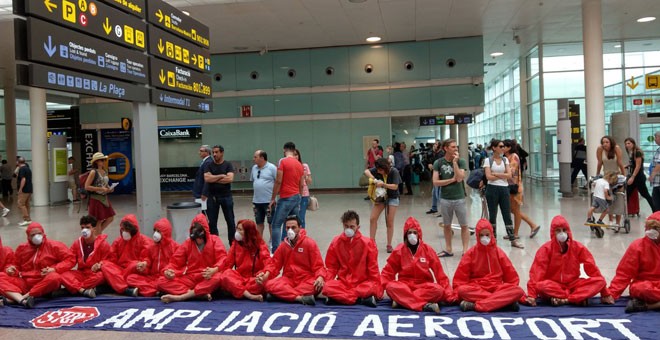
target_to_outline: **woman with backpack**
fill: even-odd
[[[520,241],[515,239],[513,222],[511,218],[511,212],[509,186],[508,180],[511,178],[511,170],[508,159],[504,157],[505,145],[502,140],[492,139],[490,145],[493,155],[485,160],[483,165],[488,182],[485,193],[489,214],[489,221],[493,228],[493,236],[496,237],[497,208],[499,206],[505,225],[506,232],[513,247],[524,248]]]
[[[100,152],[98,152],[93,155],[91,162],[92,169],[89,174],[84,184],[85,190],[90,194],[90,198],[88,207],[89,215],[97,218],[97,224],[95,229],[97,233],[101,234],[106,227],[113,221],[115,212],[107,195],[115,190],[109,186],[109,180],[106,168],[106,161],[108,157]]]

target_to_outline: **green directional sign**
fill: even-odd
[[[149,92],[147,88],[143,86],[104,78],[50,66],[37,64],[25,65],[18,64],[17,67],[17,81],[18,85],[30,86],[93,96],[137,102],[149,102]]]
[[[116,43],[143,51],[146,50],[146,23],[134,16],[128,15],[122,11],[102,3],[84,0],[14,0],[14,13],[23,16],[35,16],[56,24],[67,27]]]
[[[15,56],[19,59],[54,65],[72,69],[144,84],[148,84],[148,56],[138,51],[123,47],[34,18],[28,18],[26,22],[20,19],[15,19],[15,31],[26,30],[27,39],[16,41],[17,52]]]
[[[149,0],[147,7],[148,12],[147,17],[147,21],[152,24],[159,27],[167,32],[175,34],[189,41],[206,48],[210,48],[210,41],[209,28],[198,21],[190,17],[174,7],[160,0]]]
[[[146,15],[146,10],[145,6],[146,0],[100,0],[100,1],[108,4],[129,13],[144,19]]]

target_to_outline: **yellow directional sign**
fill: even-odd
[[[660,87],[660,74],[647,74],[646,77],[646,89],[659,89]]]
[[[627,86],[633,90],[639,85],[639,82],[635,82],[635,79],[632,75],[630,81],[626,83]]]
[[[165,82],[166,78],[164,74],[164,70],[161,69],[160,71],[159,78],[160,81],[163,85]]]
[[[58,6],[50,1],[51,0],[45,0],[44,2],[44,6],[45,4],[47,10],[52,13],[53,11],[53,9],[57,9]]]
[[[109,18],[106,17],[103,26],[104,30],[106,34],[106,35],[110,33],[112,31],[112,27],[109,22]]]

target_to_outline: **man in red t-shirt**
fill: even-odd
[[[272,194],[270,205],[271,212],[275,205],[275,212],[273,216],[271,241],[272,253],[278,248],[280,243],[283,238],[282,231],[282,226],[287,216],[294,215],[298,216],[301,197],[301,193],[303,189],[303,166],[294,155],[297,146],[292,142],[288,142],[284,144],[284,158],[280,159],[277,171],[277,175]],[[276,198],[279,193],[280,197],[276,205]]]

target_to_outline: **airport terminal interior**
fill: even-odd
[[[368,236],[372,205],[359,183],[373,138],[378,139],[386,157],[390,144],[405,143],[406,150],[417,150],[410,167],[412,192],[401,197],[394,221],[394,246],[403,241],[403,223],[411,215],[420,221],[424,241],[440,253],[446,244],[439,217],[431,213],[432,185],[425,161],[429,145],[449,137],[457,141],[461,158],[470,160],[479,146],[487,146],[491,139],[515,139],[529,155],[523,175],[524,203],[521,208],[541,230],[530,239],[531,228],[523,221],[520,230],[520,249],[503,240],[504,222],[498,213],[498,243],[514,264],[524,290],[535,253],[550,237],[550,222],[557,214],[567,218],[574,237],[592,252],[605,279],[609,282],[630,242],[644,236],[644,222],[653,210],[641,196],[638,211],[625,211],[620,228],[603,228],[603,236],[584,224],[591,201],[591,182],[582,173],[570,184],[571,162],[579,138],[586,139],[588,176],[596,176],[596,150],[602,136],[611,135],[622,150],[624,167],[629,161],[623,140],[632,136],[645,155],[641,169],[647,174],[658,145],[653,136],[660,128],[660,19],[660,4],[655,0],[567,0],[563,1],[493,0],[169,0],[163,1],[210,30],[208,44],[178,43],[200,51],[201,68],[180,74],[197,74],[211,93],[182,93],[198,105],[196,110],[153,102],[175,92],[161,74],[161,87],[151,86],[152,106],[148,97],[127,101],[96,96],[61,86],[44,89],[27,86],[21,72],[30,63],[81,71],[72,65],[37,60],[36,53],[15,54],[37,49],[49,53],[50,40],[31,45],[20,32],[30,14],[18,10],[26,1],[0,1],[0,24],[4,48],[0,52],[0,156],[13,167],[18,156],[24,157],[35,175],[31,219],[42,224],[48,237],[70,245],[80,234],[79,218],[87,213],[87,201],[79,202],[67,189],[67,177],[57,173],[56,157],[74,157],[75,166],[85,172],[95,151],[109,155],[110,181],[119,184],[110,199],[117,215],[106,231],[109,243],[120,236],[119,221],[125,214],[137,214],[144,234],[151,235],[153,220],[173,214],[168,205],[192,201],[192,183],[200,162],[199,145],[223,145],[225,158],[236,170],[232,189],[236,221],[254,218],[250,175],[255,150],[266,150],[270,162],[278,164],[284,143],[294,141],[313,178],[308,190],[319,200],[320,209],[307,212],[307,235],[316,241],[324,257],[331,240],[342,232],[341,214],[354,209],[360,216],[361,231]],[[0,328],[0,338],[49,336],[58,339],[102,338],[179,339],[181,334],[128,333]],[[10,212],[0,219],[1,244],[14,248],[27,240],[13,181],[14,193],[1,197]],[[149,20],[106,0],[82,0],[72,6],[93,25],[96,10],[108,8],[149,26],[149,34],[158,31]],[[479,192],[466,186],[468,226],[474,227],[485,209]],[[453,256],[440,258],[450,281],[462,256],[459,228],[453,236]],[[376,239],[380,269],[387,260],[384,214],[379,217]],[[144,83],[109,73],[96,76],[116,77],[145,92]],[[221,215],[218,223],[219,235],[228,249],[226,225]],[[86,25],[67,28],[96,39]],[[49,20],[48,15],[34,14],[49,25],[60,25],[61,19]],[[153,53],[124,43],[135,52]],[[171,56],[179,71],[184,62]],[[56,5],[70,2],[49,0]],[[470,247],[478,241],[471,235]]]

